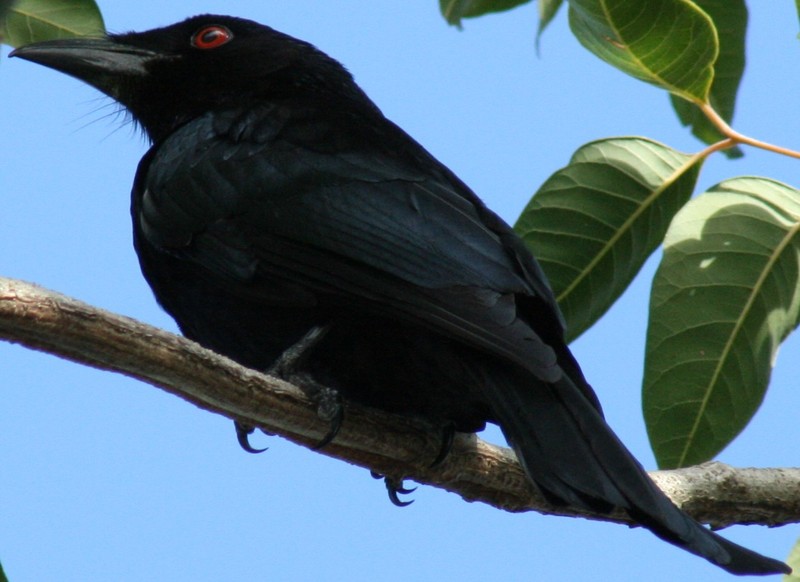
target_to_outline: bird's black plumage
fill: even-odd
[[[493,213],[460,180],[378,110],[342,66],[312,46],[254,22],[225,16],[204,15],[164,28],[97,39],[73,39],[29,45],[13,54],[74,75],[118,100],[143,127],[153,144],[136,172],[132,201],[135,246],[144,274],[161,305],[176,319],[185,335],[248,366],[264,370],[311,329],[323,325],[328,332],[313,347],[304,367],[319,381],[340,391],[346,398],[394,412],[420,415],[462,431],[477,431],[490,422],[499,424],[531,479],[551,501],[599,511],[620,508],[662,538],[735,573],[768,574],[788,571],[785,565],[727,541],[689,518],[664,496],[606,424],[596,398],[564,342],[561,315],[540,267],[510,227]]]

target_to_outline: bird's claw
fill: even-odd
[[[329,444],[337,435],[343,423],[344,415],[344,406],[340,394],[337,390],[326,387],[320,387],[316,395],[318,402],[317,414],[320,418],[330,423],[328,432],[317,444],[312,447],[312,450],[318,450]]]
[[[398,495],[407,495],[413,493],[417,488],[406,488],[403,484],[403,479],[399,479],[381,474],[375,471],[370,471],[371,476],[375,479],[383,479],[391,502],[398,507],[405,507],[413,503],[414,500],[405,501],[400,499]],[[436,457],[429,467],[433,468],[439,465],[446,459],[452,448],[456,431],[455,423],[449,422],[443,426],[442,435],[442,439],[440,449]]]
[[[410,489],[403,486],[403,479],[399,479],[380,474],[374,471],[370,471],[371,476],[375,479],[383,479],[391,502],[398,507],[406,507],[414,502],[414,500],[402,501],[398,495],[407,495],[416,491],[416,487],[410,488]]]
[[[452,449],[454,441],[456,430],[455,424],[452,422],[447,422],[442,429],[442,438],[439,452],[429,467],[434,468],[440,465],[447,457]]]
[[[261,453],[267,450],[267,447],[259,449],[252,446],[249,441],[249,436],[254,432],[255,428],[236,421],[234,423],[236,432],[237,440],[242,449],[247,452],[253,454]]]

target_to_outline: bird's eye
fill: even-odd
[[[233,33],[227,27],[220,25],[210,25],[202,28],[195,32],[191,39],[192,46],[201,49],[213,49],[223,45],[233,39]]]

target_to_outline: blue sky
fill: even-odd
[[[511,515],[426,486],[418,488],[413,506],[398,510],[365,470],[323,457],[277,438],[265,439],[269,452],[253,457],[237,448],[231,423],[142,383],[0,343],[3,395],[0,417],[0,558],[12,581],[131,580],[461,580],[728,580],[730,576],[636,528],[533,514]],[[532,4],[512,12],[465,22],[462,32],[445,24],[434,0],[397,2],[313,1],[100,2],[109,30],[120,32],[161,26],[194,14],[221,10],[259,21],[309,41],[343,62],[383,111],[465,180],[493,208],[511,223],[539,185],[585,142],[608,136],[643,135],[690,153],[702,148],[676,121],[664,93],[613,70],[578,46],[562,13],[542,39],[540,57],[535,53],[536,7]],[[173,330],[175,324],[158,308],[140,274],[130,241],[129,194],[133,172],[147,145],[104,98],[79,82],[27,62],[0,62],[0,154],[0,274],[35,282],[104,308]],[[655,468],[640,411],[640,385],[649,288],[656,256],[611,312],[572,346],[602,402],[609,422],[647,468]],[[800,86],[798,19],[792,2],[752,2],[748,61],[734,126],[756,137],[799,149],[800,131],[796,107]],[[800,375],[800,343],[793,337],[782,348],[767,399],[753,422],[718,459],[739,466],[800,466],[797,379]],[[710,159],[699,179],[703,188],[735,175],[764,175],[800,187],[799,162],[747,148],[744,160]],[[772,556],[786,557],[800,530],[794,526],[774,530],[758,527],[731,527],[724,535]]]

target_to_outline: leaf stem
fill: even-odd
[[[712,153],[726,149],[736,146],[738,142],[732,138],[726,138],[707,147],[698,153],[694,154],[693,158],[704,159],[711,155]]]
[[[800,152],[755,139],[740,133],[733,129],[728,124],[714,109],[709,103],[697,103],[702,112],[727,139],[712,145],[701,153],[707,155],[719,149],[724,149],[740,143],[745,144],[762,149],[795,158],[800,159]]]

